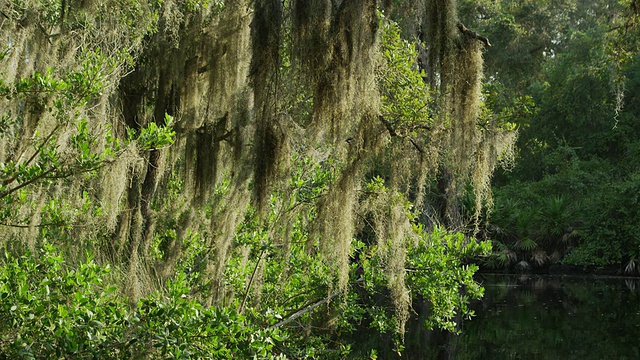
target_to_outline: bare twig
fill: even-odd
[[[249,292],[255,277],[256,273],[265,251],[265,249],[263,249],[260,254],[255,266],[248,284],[247,285],[243,299],[241,304],[239,308],[239,313],[242,313],[244,309],[246,302],[248,298]]]

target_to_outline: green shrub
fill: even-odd
[[[169,285],[165,296],[156,295],[140,300],[133,311],[128,307],[126,298],[118,296],[115,286],[109,285],[105,280],[110,268],[99,265],[89,257],[75,268],[68,265],[51,245],[46,245],[42,252],[15,257],[6,253],[0,268],[0,358],[13,359],[68,358],[120,359],[143,358],[217,359],[240,358],[273,358],[274,342],[283,340],[277,329],[263,330],[252,324],[242,315],[226,308],[207,308],[190,297],[185,274],[178,275]]]

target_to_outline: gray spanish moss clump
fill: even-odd
[[[357,193],[365,161],[380,148],[380,132],[373,124],[377,111],[378,97],[375,85],[374,70],[376,51],[377,19],[374,1],[345,1],[340,3],[315,1],[309,2],[298,1],[294,7],[296,37],[305,43],[300,44],[302,51],[297,55],[304,73],[313,84],[313,120],[306,131],[310,139],[322,147],[328,147],[342,170],[320,203],[316,232],[323,252],[329,263],[336,267],[339,289],[345,289],[347,284],[349,254],[354,233],[354,208],[357,201]],[[320,33],[313,34],[309,26],[318,22]],[[308,41],[319,37],[315,42]]]
[[[495,120],[489,128],[479,126],[482,71],[483,64],[482,53],[484,46],[489,46],[488,40],[469,30],[457,20],[456,1],[450,0],[427,0],[426,4],[425,29],[424,38],[427,48],[426,62],[425,66],[428,71],[428,80],[432,88],[440,89],[436,95],[436,128],[444,130],[434,138],[440,138],[442,148],[438,167],[439,191],[444,194],[444,203],[437,207],[445,224],[453,228],[464,229],[469,220],[477,224],[484,205],[491,207],[490,180],[496,165],[495,159],[501,154],[508,154],[512,148],[515,135],[502,132],[495,128]],[[462,212],[461,197],[466,190],[467,184],[472,186],[476,200],[475,213],[470,217]]]
[[[149,39],[144,52],[140,54],[135,70],[121,81],[120,91],[125,125],[138,130],[153,122],[162,126],[165,113],[175,117],[175,144],[167,150],[151,150],[146,156],[146,170],[138,179],[132,172],[130,185],[125,203],[121,227],[131,223],[128,231],[119,231],[121,242],[132,244],[133,248],[127,252],[132,260],[142,256],[143,264],[131,264],[130,278],[134,276],[133,267],[151,266],[147,259],[151,244],[157,235],[155,230],[159,213],[179,218],[177,236],[163,240],[160,245],[164,250],[161,271],[154,271],[161,280],[171,274],[171,269],[179,262],[184,246],[181,242],[189,231],[201,234],[206,247],[212,250],[208,255],[204,271],[211,282],[209,301],[219,301],[222,296],[222,276],[236,227],[242,219],[249,199],[248,183],[251,176],[251,151],[248,142],[252,131],[252,98],[247,87],[250,58],[250,19],[246,5],[241,2],[226,4],[222,10],[212,8],[197,12],[190,11],[178,2],[166,1],[162,6],[158,22],[158,31]],[[154,199],[167,196],[166,192],[158,193],[158,184],[166,184],[171,173],[184,180],[183,189],[177,201],[183,205],[172,209],[153,207]],[[225,183],[225,191],[220,190]]]
[[[411,302],[411,296],[405,282],[405,267],[407,255],[407,248],[417,240],[413,231],[409,218],[411,204],[407,201],[406,197],[397,191],[384,188],[373,187],[373,192],[360,204],[362,213],[370,216],[373,222],[377,241],[378,251],[382,260],[381,264],[387,277],[387,283],[391,296],[398,325],[397,332],[403,336],[407,319],[408,321]]]
[[[280,63],[280,54],[282,43],[283,12],[282,3],[276,0],[256,1],[253,21],[251,25],[252,33],[252,57],[251,74],[252,78],[256,113],[255,112],[256,127],[254,148],[256,153],[255,164],[254,189],[260,212],[264,213],[265,203],[270,195],[271,185],[278,176],[284,161],[288,155],[285,151],[287,129],[283,127],[281,115],[277,112],[281,79],[279,77]]]

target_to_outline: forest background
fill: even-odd
[[[0,356],[4,358],[329,358],[389,356],[402,353],[406,321],[419,310],[412,304],[429,304],[420,315],[423,326],[457,332],[459,322],[473,314],[467,305],[484,291],[472,278],[479,266],[496,269],[543,270],[558,264],[613,268],[622,273],[637,274],[640,249],[638,234],[638,77],[638,1],[399,1],[276,1],[115,0],[101,1],[10,0],[0,3],[0,241],[4,251],[0,273]],[[376,329],[380,338],[359,338],[361,329]]]

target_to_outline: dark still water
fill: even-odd
[[[476,308],[477,315],[473,320],[464,322],[462,335],[450,338],[447,351],[452,359],[640,359],[640,283],[634,279],[578,277],[503,276],[484,276],[485,298]]]
[[[485,285],[485,296],[482,301],[474,304],[476,315],[473,319],[462,322],[462,335],[456,335],[420,330],[417,323],[411,327],[405,341],[406,347],[402,359],[640,359],[640,280],[609,277],[482,275],[479,279]],[[391,353],[383,350],[378,358],[392,358]]]

